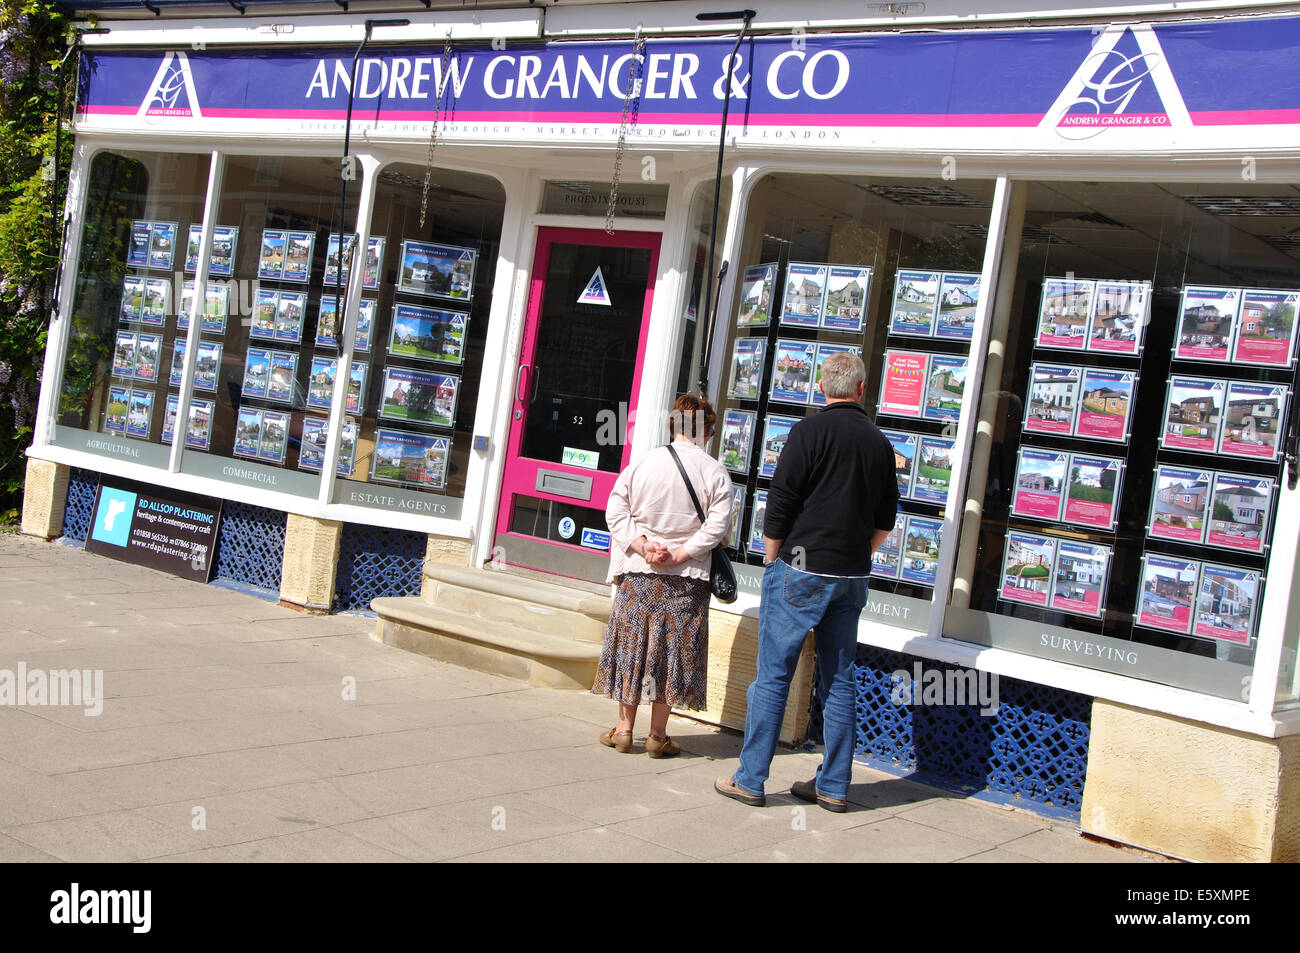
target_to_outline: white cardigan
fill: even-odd
[[[622,471],[609,497],[605,516],[611,535],[611,559],[607,581],[612,582],[626,573],[657,573],[709,579],[711,551],[728,537],[731,525],[732,483],[722,464],[692,442],[677,440],[672,445],[686,470],[707,520],[700,522],[681,475],[666,446],[658,447]],[[649,564],[630,547],[641,535],[674,549],[682,545],[693,558],[674,568]]]

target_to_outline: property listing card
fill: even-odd
[[[1088,329],[1096,283],[1092,281],[1066,278],[1048,278],[1044,281],[1040,308],[1038,329],[1035,343],[1037,347],[1073,350],[1083,350],[1088,342]]]
[[[746,499],[746,488],[742,485],[733,485],[732,490],[733,495],[731,527],[727,543],[727,549],[735,549],[740,547],[743,522],[743,515]]]
[[[761,556],[766,556],[766,550],[764,536],[764,526],[766,506],[768,495],[768,490],[759,489],[755,491],[753,511],[751,515],[750,529],[747,548],[749,552]]]
[[[822,264],[791,262],[787,268],[786,290],[780,324],[817,327],[821,322],[826,290],[828,265]]]
[[[1079,404],[1075,426],[1075,436],[1126,443],[1129,435],[1129,423],[1137,375],[1130,371],[1118,371],[1087,367],[1082,369]]]
[[[752,411],[729,410],[724,413],[719,438],[719,453],[718,458],[725,468],[734,472],[747,474],[749,469],[749,459],[756,422],[756,414]]]
[[[780,456],[792,427],[802,418],[773,415],[769,415],[766,421],[761,455],[759,477],[770,478],[774,476]]]
[[[381,400],[378,416],[385,419],[406,421],[434,426],[451,427],[454,421],[460,382],[458,376],[410,368],[384,367]]]
[[[930,358],[923,415],[928,420],[955,420],[959,418],[965,389],[968,370],[968,358],[935,354]]]
[[[882,433],[890,442],[893,448],[898,490],[900,498],[908,498],[911,493],[917,446],[920,437],[915,433],[882,429]]]
[[[320,472],[323,467],[327,439],[328,419],[306,416],[303,421],[303,427],[298,465],[299,469],[312,472]],[[338,474],[347,477],[352,475],[355,464],[356,443],[358,428],[356,424],[345,422],[342,427],[340,448],[337,470]]]
[[[890,316],[889,333],[896,335],[929,337],[933,334],[941,273],[915,270],[899,270],[896,274],[895,287]]]
[[[979,273],[945,272],[942,276],[939,297],[939,305],[934,333],[936,337],[958,340],[971,340],[973,327],[980,296],[981,277]]]
[[[1268,544],[1267,531],[1275,490],[1274,480],[1268,478],[1229,473],[1215,473],[1214,478],[1207,531],[1205,540],[1209,545],[1253,553],[1262,553]]]
[[[399,303],[393,306],[393,316],[388,349],[388,354],[419,360],[459,364],[463,362],[466,329],[469,317],[467,313]]]
[[[856,266],[841,266],[831,265],[828,272],[827,289],[822,321],[822,327],[826,329],[857,334],[863,330],[865,309],[869,298],[870,285],[873,272],[871,268]]]
[[[1048,606],[1057,541],[1048,536],[1040,536],[1013,530],[1008,532],[1005,545],[1002,581],[999,599],[1043,607]]]
[[[1016,515],[1057,522],[1061,517],[1062,501],[1066,479],[1069,457],[1067,453],[1057,451],[1023,448],[1019,452],[1015,486],[1011,510]]]
[[[1228,381],[1219,448],[1220,454],[1271,460],[1277,457],[1280,444],[1280,431],[1286,416],[1288,392],[1284,386],[1236,381]]]
[[[1202,567],[1198,590],[1195,621],[1192,635],[1242,645],[1249,644],[1253,637],[1258,606],[1261,577],[1257,571],[1205,562]]]
[[[904,514],[898,512],[892,531],[883,543],[872,554],[871,577],[876,578],[896,580],[900,575],[902,551],[906,519]]]
[[[1156,469],[1149,523],[1149,535],[1153,537],[1195,543],[1203,542],[1211,489],[1212,472],[1162,465]]]
[[[1232,363],[1280,367],[1290,367],[1294,361],[1296,346],[1296,320],[1297,308],[1300,304],[1300,291],[1277,291],[1245,288],[1233,349]]]
[[[450,298],[456,300],[469,301],[472,297],[477,252],[471,248],[411,240],[402,243],[399,273],[399,291],[415,294]]]
[[[1141,626],[1189,635],[1191,628],[1192,606],[1195,596],[1200,564],[1191,560],[1148,553],[1143,556],[1137,622]]]
[[[923,586],[933,588],[936,580],[943,521],[937,518],[909,515],[906,520],[903,542],[901,580]]]
[[[1188,286],[1183,289],[1174,358],[1183,360],[1227,362],[1241,298],[1240,289],[1232,288]]]
[[[885,352],[878,408],[880,414],[921,418],[924,407],[930,355],[924,352],[892,351]]]
[[[946,504],[950,485],[955,441],[937,436],[922,435],[920,440],[915,475],[913,479],[912,498],[922,502]]]
[[[153,412],[154,392],[132,389],[129,394],[128,408],[125,429],[125,435],[145,439],[150,437]]]
[[[1024,426],[1025,431],[1065,435],[1072,434],[1079,387],[1080,367],[1035,363],[1031,366],[1029,395],[1026,404],[1026,414]]]
[[[741,285],[741,293],[737,321],[737,327],[767,327],[770,323],[770,318],[776,273],[779,265],[773,263],[748,266],[743,275]]]
[[[1062,539],[1058,541],[1050,604],[1051,609],[1078,615],[1100,617],[1104,607],[1112,554],[1111,546]]]
[[[761,391],[766,343],[764,337],[737,338],[734,344],[733,349],[728,397],[744,400],[757,400],[761,395]]]
[[[1224,381],[1190,377],[1172,376],[1168,386],[1164,424],[1161,437],[1161,446],[1170,449],[1212,453],[1217,450],[1226,386]]]
[[[1063,522],[1111,531],[1116,526],[1118,503],[1120,499],[1125,463],[1119,459],[1077,454],[1071,454],[1065,496]]]
[[[817,346],[814,342],[793,340],[777,340],[775,348],[775,357],[770,397],[772,401],[804,404],[809,403]]]
[[[137,220],[132,222],[128,246],[127,261],[128,266],[148,267],[152,223],[144,220]]]
[[[375,448],[372,455],[371,480],[428,489],[444,489],[449,449],[449,437],[379,428],[375,431]]]
[[[1132,356],[1141,354],[1145,332],[1150,319],[1151,285],[1150,281],[1114,281],[1098,280],[1089,327],[1088,350]]]

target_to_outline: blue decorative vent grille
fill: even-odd
[[[959,667],[860,645],[855,670],[858,721],[855,750],[861,760],[873,767],[961,793],[989,792],[998,800],[1075,816],[1079,813],[1087,764],[1091,699],[1083,695],[1005,677],[999,679],[997,712],[981,716],[979,703],[962,705],[896,705],[891,698],[894,671],[913,673],[913,664],[921,660],[925,671],[966,671]],[[814,698],[809,737],[821,741],[820,698]]]
[[[248,585],[278,594],[280,588],[287,519],[287,513],[227,500],[223,504],[215,561],[214,577]]]
[[[84,542],[89,533],[95,498],[99,482],[99,474],[94,471],[71,467],[69,477],[62,533],[64,537]]]
[[[424,534],[356,524],[344,524],[340,544],[340,552],[335,584],[334,611],[369,610],[371,600],[380,597],[418,595],[422,586],[423,567],[428,537]]]

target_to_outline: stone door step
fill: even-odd
[[[386,597],[373,600],[372,607],[378,616],[378,638],[386,644],[473,669],[523,680],[535,686],[589,691],[593,683],[602,646],[594,643],[533,630],[428,603],[414,597]]]
[[[471,569],[432,564],[425,567],[425,581],[420,598],[426,603],[458,611],[466,615],[542,633],[599,644],[603,643],[611,606],[611,598],[503,571],[488,569]]]
[[[376,598],[370,606],[378,615],[377,637],[387,644],[474,669],[520,679],[539,686],[587,690],[592,687],[611,607],[610,597],[492,569],[471,569],[434,564],[427,565],[421,596]]]

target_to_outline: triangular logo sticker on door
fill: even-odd
[[[611,306],[611,302],[600,267],[598,266],[578,299],[576,303],[594,304],[604,306]]]

